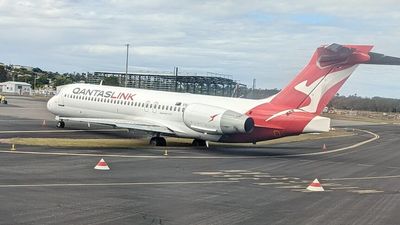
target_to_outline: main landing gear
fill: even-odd
[[[192,143],[192,146],[201,147],[206,147],[207,145],[206,141],[198,139],[194,139]]]
[[[154,137],[153,136],[150,140],[150,145],[155,146],[166,146],[166,142],[165,138],[158,136]]]
[[[58,121],[56,127],[59,128],[64,128],[65,126],[65,122],[63,120],[59,120],[61,121]]]

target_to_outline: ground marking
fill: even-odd
[[[0,188],[17,187],[61,187],[82,186],[123,186],[144,185],[174,185],[195,184],[208,184],[229,183],[234,183],[239,181],[172,181],[166,182],[132,182],[110,183],[59,183],[37,184],[0,184]]]
[[[296,157],[303,156],[307,156],[322,155],[326,154],[339,152],[355,148],[376,140],[379,139],[379,135],[369,131],[365,130],[358,130],[373,135],[373,137],[365,141],[360,142],[346,147],[325,151],[309,153],[304,153],[288,155],[280,156],[170,156],[148,155],[126,155],[104,154],[77,153],[55,152],[45,152],[23,151],[18,151],[0,150],[0,153],[26,154],[39,155],[45,155],[68,156],[76,156],[99,157],[105,157],[128,158],[151,158],[155,159],[162,158],[187,159],[233,159],[231,158],[240,159],[246,159],[269,158]],[[249,171],[243,170],[227,170],[223,172],[247,172]]]
[[[123,132],[121,131],[127,132],[127,129],[97,129],[95,130],[44,130],[18,131],[0,131],[0,134],[6,134],[23,133],[64,133],[83,132]]]
[[[382,179],[387,179],[396,178],[400,178],[400,175],[390,175],[388,176],[379,176],[363,177],[354,177],[338,178],[331,178],[321,179],[324,180],[329,181],[333,181],[350,180],[365,180]]]

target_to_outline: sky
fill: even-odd
[[[180,71],[201,74],[208,72],[232,75],[234,79],[251,87],[253,78],[256,78],[256,88],[283,88],[306,65],[316,48],[321,45],[333,43],[346,44],[371,44],[376,47],[372,51],[400,57],[400,5],[397,0],[374,0],[356,1],[340,0],[330,1],[286,0],[276,1],[260,0],[232,1],[220,0],[176,0],[172,1],[148,0],[0,0],[0,62],[38,67],[45,70],[65,72],[125,71],[126,43],[131,45],[129,57],[129,71],[172,71],[175,66],[179,67]],[[400,98],[400,67],[393,66],[361,65],[338,93],[345,95],[355,94],[368,97],[378,96],[396,98]]]

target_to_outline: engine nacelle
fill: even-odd
[[[231,110],[229,110],[219,107],[202,104],[191,104],[185,108],[183,115],[183,120],[186,125],[190,128],[196,131],[209,134],[228,134],[243,133],[247,133],[251,132],[254,128],[254,120],[247,116]]]

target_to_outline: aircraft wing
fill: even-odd
[[[109,125],[121,128],[123,128],[153,132],[167,134],[175,134],[175,132],[171,129],[161,124],[157,124],[156,122],[149,121],[138,119],[131,120],[123,119],[114,119],[92,118],[87,118],[67,117],[56,117],[56,120],[73,121],[91,123]]]

